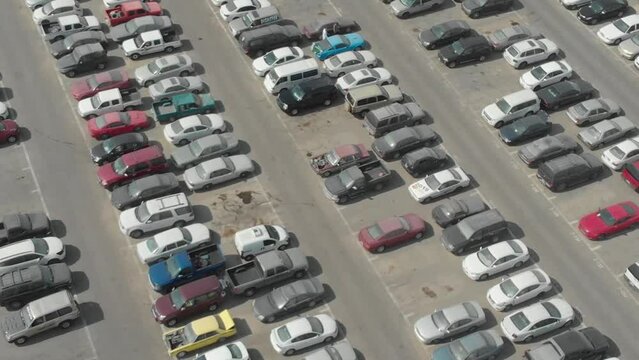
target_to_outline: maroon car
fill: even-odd
[[[4,120],[0,122],[0,143],[6,143],[4,142],[13,143],[18,140],[20,129],[16,122],[12,120]]]
[[[366,149],[365,144],[344,144],[337,147],[330,151],[312,158],[310,162],[312,169],[318,174],[324,177],[326,177],[339,172],[343,169],[370,161],[374,160],[373,153]]]
[[[177,288],[168,294],[162,296],[155,301],[152,307],[152,313],[156,321],[170,327],[175,325],[179,321],[184,318],[207,311],[213,312],[217,309],[224,299],[225,293],[218,278],[213,275],[188,283]]]
[[[367,251],[381,253],[388,247],[400,245],[408,241],[420,239],[424,236],[426,229],[426,222],[413,212],[405,215],[391,217],[378,221],[374,225],[361,229],[358,235],[358,240]]]
[[[167,161],[160,146],[155,145],[128,153],[123,155],[113,162],[104,164],[98,168],[97,174],[100,184],[111,191],[114,187],[123,185],[137,178],[152,174],[164,172],[168,170],[169,166]]]
[[[117,88],[124,90],[134,87],[135,83],[128,75],[125,70],[114,70],[106,72],[98,73],[76,81],[71,86],[71,94],[77,101],[94,95],[101,91]]]

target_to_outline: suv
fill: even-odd
[[[331,78],[323,75],[321,78],[304,82],[296,85],[289,91],[281,91],[278,96],[277,103],[280,109],[289,115],[297,115],[300,109],[313,107],[321,104],[328,107],[332,102],[338,92]]]
[[[498,128],[519,118],[526,116],[532,115],[540,110],[540,100],[535,92],[529,89],[525,89],[507,95],[487,106],[482,111],[482,117],[491,125]]]
[[[56,65],[59,72],[69,77],[74,77],[79,73],[90,71],[94,69],[102,70],[106,67],[107,61],[107,56],[106,51],[100,43],[94,43],[77,46],[71,53],[59,58]]]
[[[20,345],[25,343],[28,338],[55,327],[66,329],[70,327],[73,320],[77,319],[80,315],[79,304],[75,301],[74,296],[69,290],[63,290],[58,292],[33,301],[29,303],[18,312],[12,313],[6,316],[1,320],[2,326],[5,330],[5,337],[8,342]]]
[[[562,191],[570,187],[598,178],[603,171],[604,166],[593,154],[585,154],[579,155],[572,153],[548,161],[540,165],[537,172],[537,178],[548,188],[552,191]]]
[[[386,134],[389,132],[403,127],[419,125],[424,121],[426,114],[418,104],[412,102],[403,104],[395,103],[372,110],[365,115],[364,125],[371,136],[378,137]]]
[[[460,64],[475,61],[483,62],[492,53],[492,47],[488,41],[482,36],[470,36],[472,37],[463,38],[439,50],[438,55],[440,61],[450,68],[453,68]]]
[[[160,146],[155,145],[131,152],[123,155],[113,162],[105,164],[99,167],[97,173],[101,185],[110,190],[116,187],[132,181],[134,179],[151,174],[167,171],[169,166]]]
[[[262,56],[266,52],[284,46],[296,46],[302,39],[302,34],[298,28],[294,25],[283,25],[273,24],[263,27],[243,32],[239,37],[239,41],[243,51],[250,56]]]
[[[225,293],[220,281],[216,276],[212,275],[191,282],[176,288],[170,293],[162,296],[156,300],[152,306],[151,311],[156,321],[164,325],[171,327],[177,324],[178,321],[189,316],[202,313],[207,311],[212,312],[216,311],[225,297]]]
[[[20,267],[0,275],[0,306],[6,306],[10,309],[19,309],[25,301],[38,298],[45,294],[57,291],[61,289],[70,287],[72,280],[70,271],[67,265],[62,263],[47,265],[33,265]]]
[[[443,230],[441,241],[445,248],[456,255],[459,255],[472,248],[477,248],[489,242],[493,243],[497,241],[501,233],[507,230],[507,222],[497,209],[491,209],[471,216],[464,219],[458,223]]]
[[[167,229],[173,227],[182,227],[188,222],[194,220],[194,212],[185,194],[183,193],[178,193],[146,201],[137,207],[125,210],[120,214],[119,225],[121,232],[134,238],[138,238],[148,232]]]
[[[371,110],[377,108],[396,102],[404,102],[404,95],[399,87],[393,84],[388,85],[368,85],[351,90],[346,94],[345,101],[346,110],[356,115],[359,115],[363,117]]]
[[[577,330],[570,330],[549,339],[535,347],[524,352],[524,359],[529,360],[560,360],[583,359],[603,359],[609,348],[610,344],[606,337],[600,331],[593,327],[588,327]]]

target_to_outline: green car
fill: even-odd
[[[170,99],[153,103],[153,107],[158,122],[162,123],[171,122],[183,117],[191,115],[213,112],[216,108],[215,99],[209,94],[200,94],[198,95],[190,93],[172,96]]]

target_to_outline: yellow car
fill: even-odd
[[[165,345],[167,346],[169,356],[177,356],[177,358],[183,358],[189,353],[218,342],[223,339],[228,338],[236,334],[235,324],[229,311],[225,310],[218,314],[203,317],[199,319],[195,320],[184,326],[168,332],[163,335]]]

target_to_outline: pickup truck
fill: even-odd
[[[107,8],[105,11],[105,17],[110,26],[115,26],[129,21],[133,19],[149,15],[157,16],[162,15],[162,7],[156,2],[150,2],[144,3],[141,1],[130,1],[115,6],[111,8]]]
[[[233,318],[227,309],[215,315],[209,315],[195,320],[182,327],[170,331],[163,334],[163,341],[167,349],[169,356],[174,356],[181,360],[189,354],[211,345],[217,343],[235,335],[237,331]],[[200,357],[197,358],[203,358],[207,355]]]
[[[371,151],[367,150],[364,144],[345,144],[336,147],[329,151],[311,158],[310,163],[311,167],[315,173],[323,177],[327,177],[344,169],[353,166],[359,165],[376,159]]]
[[[88,16],[66,15],[68,16],[63,16],[54,21],[44,23],[39,26],[39,32],[44,39],[52,43],[53,42],[63,39],[72,34],[83,31],[97,31],[101,30],[99,20],[94,16]]]
[[[336,175],[329,177],[324,180],[324,192],[326,197],[340,204],[364,194],[372,190],[377,191],[381,190],[390,179],[392,173],[388,169],[383,166],[379,160],[376,160],[356,166],[347,168]]]
[[[182,46],[182,42],[176,34],[164,35],[158,30],[154,30],[150,31],[144,32],[134,38],[125,40],[121,45],[125,55],[129,57],[133,60],[138,60],[141,56],[161,52],[172,53],[176,48],[180,48]]]
[[[558,360],[581,359],[600,359],[604,358],[610,346],[610,344],[606,337],[598,330],[592,327],[583,328],[583,329],[567,331],[552,338],[542,343],[536,347],[525,351],[524,354],[524,359],[529,360]]]
[[[212,113],[216,108],[215,99],[209,94],[198,94],[187,93],[183,94],[175,95],[171,98],[167,100],[163,100],[153,103],[153,108],[158,122],[162,123],[171,122],[186,116],[207,113]]]
[[[221,269],[225,267],[225,258],[223,253],[216,243],[206,247],[196,249],[192,251],[182,251],[174,254],[168,259],[155,264],[151,265],[148,272],[149,280],[154,290],[164,294],[183,284],[206,276],[213,275]]]
[[[256,256],[254,260],[226,269],[226,274],[225,283],[232,293],[237,294],[242,294],[249,297],[254,295],[258,288],[264,287],[293,277],[298,279],[303,277],[307,272],[309,265],[306,257],[299,248],[292,248],[283,250],[273,250]]]
[[[83,99],[78,102],[78,112],[81,117],[88,118],[92,118],[111,112],[127,111],[131,110],[135,107],[142,105],[142,101],[140,93],[134,88],[124,90],[115,88],[98,92],[97,94],[89,98]]]
[[[0,246],[13,242],[27,238],[43,236],[51,234],[51,228],[50,221],[46,214],[40,212],[36,213],[19,213],[4,215],[0,224]]]

